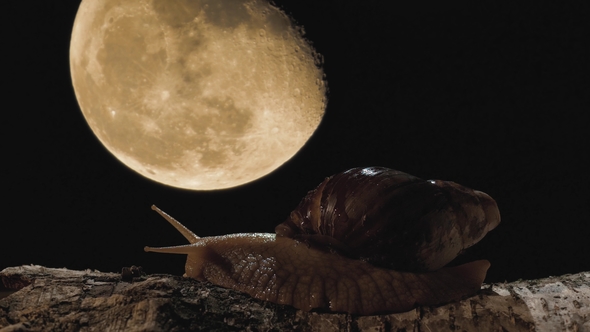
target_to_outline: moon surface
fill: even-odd
[[[319,56],[304,38],[302,31],[281,11],[264,0],[83,0],[76,16],[70,46],[70,69],[77,100],[90,128],[107,149],[123,163],[145,177],[171,186],[189,189],[208,190],[234,187],[257,179],[273,171],[292,157],[308,140],[319,125],[326,107],[326,86]]]

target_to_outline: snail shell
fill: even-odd
[[[407,311],[418,305],[436,305],[460,299],[473,294],[479,290],[490,264],[486,261],[477,261],[454,267],[443,267],[465,249],[477,242],[501,221],[496,202],[485,193],[469,189],[452,182],[433,180],[425,181],[405,173],[381,167],[369,167],[352,169],[328,178],[314,190],[310,191],[286,221],[276,227],[276,234],[252,233],[200,238],[178,222],[154,206],[152,207],[180,231],[191,244],[182,246],[159,248],[144,247],[146,251],[187,254],[186,276],[250,294],[255,298],[280,304],[287,304],[303,310],[316,309],[367,315],[379,313]]]
[[[326,179],[314,190],[310,191],[286,221],[275,228],[276,234],[315,244],[319,247],[331,247],[349,256],[366,261],[378,266],[405,271],[431,271],[441,268],[455,258],[460,252],[481,240],[487,232],[496,227],[501,220],[496,202],[485,193],[467,188],[453,182],[436,180],[424,180],[402,172],[382,167],[368,167],[351,169]]]

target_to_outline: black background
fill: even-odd
[[[209,192],[195,192],[163,186],[139,176],[112,157],[90,131],[78,107],[69,76],[69,39],[79,1],[15,1],[5,4],[6,25],[3,52],[5,68],[3,98],[3,162],[6,166],[0,248],[0,268],[25,264],[119,272],[122,266],[141,265],[149,273],[165,272],[183,274],[184,256],[143,253],[144,245],[159,246],[183,244],[185,240],[149,207],[156,204],[201,236],[243,232],[272,232],[276,224],[282,222],[303,196],[328,176],[355,166],[387,166],[424,178],[451,180],[488,193],[498,201],[502,216],[501,225],[467,253],[463,259],[487,258],[492,262],[487,281],[509,281],[590,270],[589,247],[588,136],[590,33],[586,24],[590,13],[587,1],[510,1],[508,5],[492,1],[416,1],[410,2],[298,0],[279,0],[275,2],[304,27],[316,50],[324,56],[324,66],[330,91],[326,116],[315,135],[294,158],[265,178],[234,189]]]

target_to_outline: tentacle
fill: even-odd
[[[166,247],[153,247],[145,246],[144,249],[145,252],[169,253],[172,254],[190,254],[194,252],[196,247],[192,244],[187,244],[189,245],[172,246]]]
[[[173,226],[192,244],[192,243],[196,243],[199,239],[199,237],[175,219],[154,205],[152,205],[151,209],[155,211],[159,214],[165,219]],[[185,253],[187,252],[182,252]]]

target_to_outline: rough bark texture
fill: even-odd
[[[422,307],[405,313],[373,316],[304,312],[292,308],[259,301],[237,292],[182,277],[166,275],[150,275],[132,278],[136,271],[121,274],[48,268],[40,266],[10,267],[0,272],[5,289],[19,290],[9,295],[0,293],[0,332],[13,331],[224,331],[238,330],[245,331],[434,331],[590,331],[590,272],[536,280],[487,285],[477,295],[462,301],[434,308]]]

